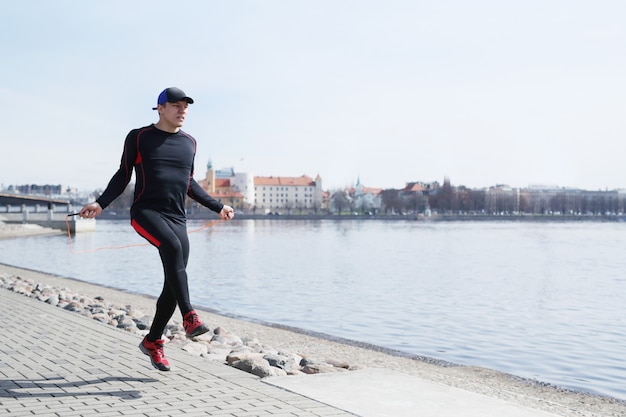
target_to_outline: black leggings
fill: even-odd
[[[132,217],[131,224],[136,231],[158,249],[162,262],[165,276],[163,289],[157,301],[155,316],[149,333],[147,337],[150,342],[161,338],[167,324],[174,313],[177,303],[183,316],[192,309],[189,292],[186,270],[189,254],[189,242],[185,220],[170,217],[156,211],[148,209],[132,210]]]

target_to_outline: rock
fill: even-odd
[[[319,365],[306,365],[301,368],[301,372],[305,373],[306,374],[316,374],[321,373],[319,367]]]
[[[190,342],[192,343],[188,343],[181,348],[195,356],[200,356],[205,355],[209,352],[208,351],[207,345],[206,345],[202,343],[198,343]]]
[[[130,317],[136,318],[140,318],[146,315],[140,310],[136,309],[130,305],[127,305],[125,309],[126,309],[127,313]]]
[[[92,299],[91,298],[79,295],[78,296],[79,300],[82,304],[87,305],[93,307],[104,307],[104,306],[97,303]]]
[[[294,353],[279,351],[270,347],[266,347],[255,338],[246,336],[242,338],[219,326],[213,331],[197,337],[192,342],[188,339],[182,326],[178,322],[168,323],[162,337],[166,343],[171,343],[193,355],[228,364],[236,368],[261,377],[338,372],[363,368],[334,358],[323,361],[313,358],[306,358]],[[144,338],[154,318],[131,306],[107,305],[101,295],[93,298],[71,292],[67,287],[61,289],[37,283],[11,275],[0,274],[0,288],[4,288],[67,310],[72,311],[93,319],[136,334]]]
[[[110,309],[107,313],[111,319],[112,320],[120,321],[126,317],[126,313],[124,310],[114,309]],[[135,322],[139,328],[139,322],[138,324],[136,320]]]
[[[228,347],[214,346],[210,343],[207,347],[207,353],[203,356],[209,357],[213,360],[218,360],[222,362],[227,362],[227,358],[229,354],[233,351]]]
[[[310,365],[306,365],[301,368],[301,371],[306,374],[334,373],[339,372],[346,371],[346,369],[338,368],[328,364],[312,364]]]
[[[352,367],[347,362],[335,360],[336,359],[328,359],[327,358],[326,363],[331,365],[337,368],[349,369]]]
[[[117,327],[126,330],[131,331],[137,328],[137,327],[136,323],[132,319],[128,317],[124,317],[120,322],[119,320]]]
[[[166,337],[168,337],[173,341],[188,341],[189,339],[187,338],[185,333],[179,333],[171,334],[170,332],[166,332],[170,335]]]
[[[218,327],[214,329],[214,334],[219,335],[226,334],[230,333],[225,329],[223,328],[218,326]]]
[[[301,367],[312,365],[319,365],[323,364],[323,362],[319,360],[311,358],[302,358],[299,364]]]
[[[315,374],[322,373],[339,372],[347,370],[350,366],[343,362],[331,360],[332,363],[328,363],[317,359],[311,358],[304,358],[300,361],[301,371],[307,374]],[[333,364],[342,365],[343,366],[337,366]],[[346,368],[342,367],[347,366]]]
[[[169,331],[169,334],[184,333],[184,329],[180,325],[176,324],[168,324],[167,326],[166,324],[165,332],[163,332],[167,334]]]
[[[66,310],[68,310],[74,312],[80,312],[84,310],[84,307],[79,302],[75,301],[71,301],[71,302],[67,304],[64,308]]]
[[[53,289],[47,286],[40,289],[39,288],[40,295],[46,299],[55,294],[55,290],[54,292]]]
[[[221,343],[233,346],[238,346],[243,345],[243,341],[237,336],[233,334],[226,334],[228,335],[224,335],[224,341]]]
[[[259,356],[251,356],[246,358],[232,362],[230,365],[235,368],[253,374],[262,378],[272,376],[272,371],[271,367],[268,362]]]
[[[239,350],[230,352],[226,359],[229,364],[239,361],[252,358],[258,358],[263,359],[261,354],[255,353],[248,349],[241,349]]]
[[[125,310],[114,307],[110,307],[108,310],[108,314],[114,316],[126,316],[127,314],[127,312]]]
[[[213,340],[214,336],[211,332],[207,332],[207,333],[202,334],[193,338],[193,340],[200,342],[204,342],[209,343]]]
[[[149,329],[152,323],[153,318],[150,316],[145,315],[139,318],[135,318],[131,319],[136,323],[137,328],[141,330],[148,329]],[[123,317],[125,316],[121,316],[119,317]],[[117,319],[120,320],[120,318]]]
[[[108,314],[104,313],[95,313],[97,314],[93,314],[92,319],[96,320],[103,323],[107,323],[108,324],[110,320]]]
[[[283,356],[288,356],[293,358],[296,364],[300,364],[301,360],[302,362],[303,357],[295,353],[281,352],[278,353]]]
[[[298,369],[293,369],[295,370],[287,371],[286,373],[291,376],[306,375],[302,371]]]
[[[216,334],[211,337],[210,341],[213,342],[221,344],[226,344],[226,338],[221,334]]]
[[[255,338],[250,338],[248,337],[244,339],[243,338],[242,343],[250,347],[253,349],[259,350],[263,349],[263,345]]]
[[[281,355],[277,354],[267,354],[262,357],[272,366],[280,368],[286,371],[290,371],[296,367],[296,363],[295,358]]]
[[[58,296],[54,295],[52,295],[46,299],[45,302],[47,303],[55,306],[58,305],[59,301],[59,300]]]
[[[88,318],[92,318],[92,315],[90,311],[85,309],[81,310],[83,311],[78,312],[79,314]]]
[[[233,350],[232,347],[225,345],[218,344],[214,343],[207,344],[208,348],[208,353],[221,354],[227,355],[234,351]]]

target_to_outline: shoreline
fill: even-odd
[[[354,364],[356,368],[381,368],[414,376],[434,382],[501,399],[523,406],[565,417],[575,416],[602,417],[626,415],[626,401],[572,390],[484,368],[466,366],[449,363],[430,358],[407,354],[376,346],[275,324],[263,322],[245,317],[222,315],[198,305],[197,310],[203,320],[212,328],[221,327],[236,335],[256,339],[262,344],[281,351],[294,352],[307,357],[339,360],[345,363]],[[69,289],[73,292],[93,298],[100,297],[124,305],[129,305],[153,316],[156,297],[130,292],[120,289],[4,264],[0,264],[0,274],[7,274],[29,279],[37,283]],[[32,235],[32,230],[27,234],[21,234],[5,228],[0,221],[0,238],[12,238]],[[173,321],[180,320],[180,313],[176,311]],[[42,233],[52,233],[48,230],[38,230]]]
[[[538,381],[523,378],[490,369],[453,364],[430,358],[404,354],[375,346],[272,324],[259,322],[240,317],[228,317],[200,308],[195,309],[203,320],[212,327],[227,328],[229,333],[256,339],[262,344],[281,351],[297,352],[301,355],[316,358],[331,358],[354,365],[355,369],[381,368],[425,379],[430,381],[505,400],[519,405],[565,417],[603,417],[626,415],[626,401],[567,389]],[[155,297],[82,281],[0,263],[0,274],[8,274],[32,280],[37,283],[61,287],[92,298],[101,297],[123,305],[129,305],[148,314],[154,314]],[[174,319],[181,315],[177,309]],[[166,345],[169,350],[177,347]]]

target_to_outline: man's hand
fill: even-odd
[[[234,212],[233,208],[225,204],[219,214],[220,218],[223,220],[231,220],[234,216]]]
[[[84,206],[80,211],[79,213],[80,217],[85,218],[94,218],[101,214],[103,210],[101,206],[97,202],[93,202]]]

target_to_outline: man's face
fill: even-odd
[[[179,128],[183,126],[189,104],[185,101],[178,101],[180,102],[173,103],[167,102],[163,105],[159,107],[159,113],[162,121],[173,127]]]

